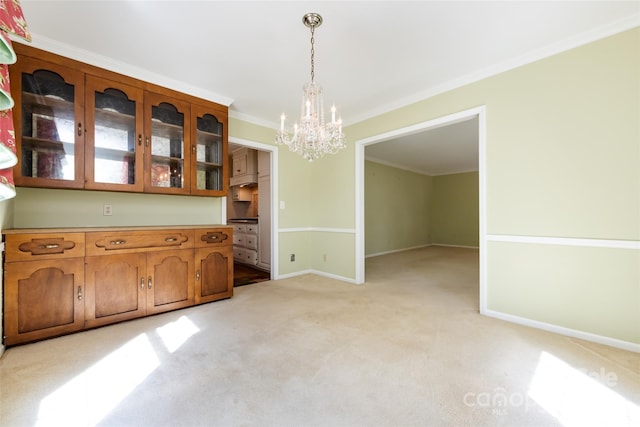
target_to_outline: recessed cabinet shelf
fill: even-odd
[[[225,196],[228,190],[227,138],[228,108],[223,106],[24,45],[18,44],[15,48],[19,60],[10,67],[12,93],[16,106],[14,110],[18,163],[14,170],[15,185],[51,188],[64,188],[209,196]]]

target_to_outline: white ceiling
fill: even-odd
[[[228,105],[231,115],[275,128],[283,111],[293,120],[299,114],[301,86],[310,79],[310,32],[302,23],[302,16],[308,12],[319,12],[325,20],[315,33],[315,78],[324,88],[326,102],[335,104],[346,126],[437,93],[640,24],[640,1],[318,1],[162,1],[146,0],[111,1],[20,0],[35,46]],[[367,156],[390,156],[402,145],[396,145],[396,150],[368,147]],[[389,162],[402,164],[406,160],[396,154]],[[415,161],[408,167],[427,171],[410,156]],[[450,137],[440,128],[439,142]],[[434,174],[443,170],[428,166]],[[453,167],[465,169],[467,162]]]

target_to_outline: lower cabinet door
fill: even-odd
[[[194,251],[190,249],[168,251],[152,252],[147,254],[147,304],[147,314],[157,313],[194,305]]]
[[[5,263],[4,290],[4,322],[5,346],[42,339],[77,331],[84,327],[84,294],[84,258],[70,258],[36,261]]]
[[[147,287],[146,268],[146,254],[121,254],[117,255],[86,257],[86,303],[85,314],[87,327],[92,327],[144,316],[146,309],[146,291]]]
[[[223,246],[216,248],[202,248],[196,249],[196,291],[195,300],[196,304],[204,303],[230,297],[233,295],[233,246]]]

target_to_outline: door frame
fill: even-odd
[[[365,147],[374,144],[402,136],[409,135],[435,128],[450,125],[473,118],[478,116],[479,192],[479,289],[480,313],[485,314],[487,305],[486,281],[487,265],[486,210],[487,206],[486,199],[486,105],[477,107],[429,120],[413,125],[376,135],[357,141],[355,145],[355,156],[356,200],[355,213],[356,233],[355,237],[356,283],[361,284],[365,282],[365,216],[364,193],[365,177],[364,173]]]
[[[279,278],[279,270],[278,265],[279,259],[278,253],[279,246],[278,231],[278,211],[277,207],[278,195],[278,147],[262,143],[229,136],[228,141],[231,144],[242,146],[268,152],[270,153],[271,180],[270,178],[271,204],[270,208],[271,212],[271,222],[270,226],[271,242],[271,262],[270,277],[272,281]],[[222,218],[225,223],[227,222],[226,213],[226,196],[223,205],[223,213]]]

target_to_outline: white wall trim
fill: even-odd
[[[423,244],[425,245],[421,245],[404,248],[397,249],[386,251],[374,253],[367,255],[365,255],[365,258],[371,258],[390,254],[402,252],[434,246],[431,244]]]
[[[621,19],[615,22],[582,33],[578,35],[542,48],[534,50],[519,56],[460,77],[443,83],[437,86],[428,88],[391,103],[381,105],[349,120],[344,126],[351,126],[358,123],[404,107],[412,104],[461,87],[534,62],[578,47],[631,29],[640,25],[640,18],[636,15]]]
[[[33,47],[63,56],[101,68],[122,74],[160,86],[205,99],[226,106],[230,106],[234,100],[226,96],[198,87],[189,84],[184,81],[180,81],[166,77],[153,71],[134,66],[122,61],[111,58],[54,40],[36,33],[31,32],[33,41],[30,44],[19,38],[13,38],[17,42],[29,45]]]
[[[278,204],[278,180],[279,174],[278,147],[276,146],[229,136],[229,143],[240,145],[259,150],[270,152],[271,172],[270,186],[271,196],[271,279],[275,279],[279,278],[279,233],[275,231],[279,229]],[[222,207],[223,213],[222,217],[226,219],[226,200]]]
[[[300,227],[296,228],[283,228],[278,230],[279,233],[284,233],[307,232],[315,232],[336,233],[340,233],[355,234],[356,230],[353,228],[335,228],[313,227]]]
[[[496,235],[492,234],[487,236],[487,241],[492,241],[516,243],[551,245],[576,246],[581,247],[592,247],[640,250],[640,241],[630,240],[610,240],[598,239],[576,238],[546,237],[515,235]]]
[[[593,342],[637,353],[640,353],[640,344],[581,331],[521,317],[491,310],[486,310],[484,315],[513,323],[535,328],[558,334]]]
[[[281,275],[278,279],[286,279],[290,278],[304,275],[308,274],[312,274],[329,278],[337,280],[354,284],[357,284],[354,279],[325,272],[313,269],[308,269],[299,271],[285,274]]]

